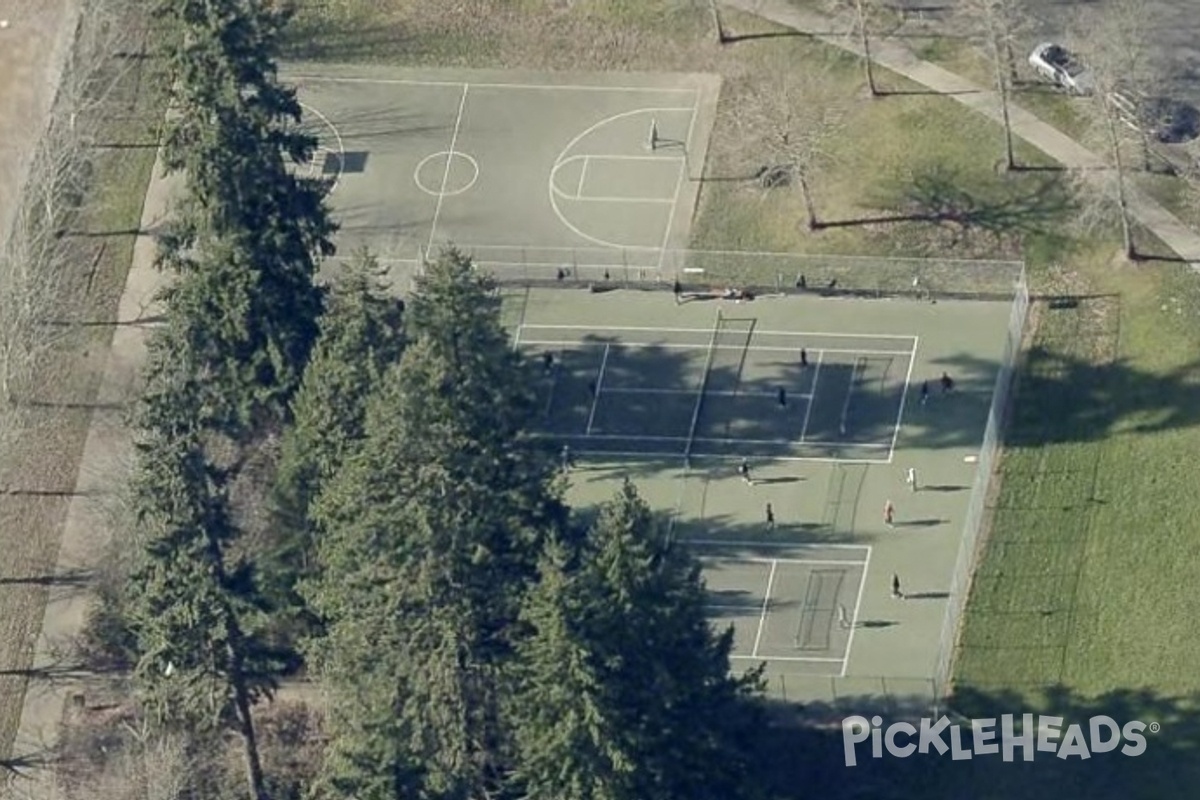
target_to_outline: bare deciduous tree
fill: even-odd
[[[66,800],[182,800],[195,795],[195,777],[201,767],[191,753],[198,748],[183,735],[157,733],[149,728],[130,704],[118,702],[99,709],[77,709],[66,719],[61,736],[61,756],[55,764],[57,784]]]
[[[1187,165],[1179,170],[1179,176],[1185,183],[1183,199],[1186,216],[1185,222],[1195,230],[1200,231],[1200,140],[1194,140],[1186,148]]]
[[[871,51],[871,38],[883,9],[878,0],[825,0],[828,10],[840,17],[849,19],[851,35],[857,38],[863,54],[865,78],[871,96],[875,97],[881,94],[875,81]]]
[[[4,469],[20,468],[20,460],[8,450],[29,422],[30,404],[45,388],[54,386],[63,378],[52,370],[52,351],[69,348],[71,338],[79,329],[74,318],[87,294],[90,275],[103,245],[85,246],[70,230],[98,209],[96,195],[90,189],[94,153],[91,148],[100,115],[129,66],[114,68],[113,53],[128,46],[138,33],[128,25],[120,25],[128,0],[103,0],[88,7],[62,75],[47,129],[29,131],[29,136],[39,140],[25,173],[5,175],[1,184],[12,192],[0,200],[0,206],[9,210],[9,218],[0,219],[0,387],[0,448],[10,456],[3,461]],[[0,475],[0,485],[8,485],[8,475]]]
[[[983,47],[991,64],[995,91],[999,97],[1005,141],[1005,168],[1010,171],[1016,167],[1009,109],[1009,104],[1012,88],[1016,75],[1015,41],[1028,25],[1027,18],[1022,13],[1015,0],[961,0],[955,10],[957,15],[966,25],[972,38]]]
[[[818,230],[822,225],[817,212],[813,189],[813,180],[817,169],[831,157],[830,144],[842,126],[849,102],[827,67],[798,70],[791,68],[782,57],[767,80],[746,82],[738,93],[742,100],[729,106],[728,113],[740,134],[742,166],[751,170],[765,188],[787,183],[799,190],[805,209],[807,230]]]
[[[1087,170],[1080,177],[1084,189],[1079,194],[1083,208],[1080,219],[1084,224],[1112,217],[1108,210],[1114,207],[1121,232],[1125,256],[1132,261],[1138,256],[1133,238],[1132,213],[1130,206],[1132,169],[1124,147],[1138,142],[1146,155],[1149,151],[1148,133],[1138,119],[1138,106],[1145,94],[1144,89],[1153,83],[1153,71],[1150,65],[1150,9],[1144,0],[1114,0],[1102,12],[1089,8],[1082,16],[1072,37],[1072,48],[1086,59],[1092,75],[1093,90],[1088,104],[1091,120],[1090,139],[1102,153],[1107,166],[1103,171]]]

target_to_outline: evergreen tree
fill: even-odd
[[[363,443],[367,398],[377,389],[387,369],[398,362],[403,351],[403,303],[383,286],[378,260],[363,250],[332,286],[329,303],[320,323],[321,332],[292,405],[293,422],[283,435],[272,501],[276,537],[270,559],[271,588],[280,605],[299,613],[299,628],[312,627],[294,590],[298,581],[311,574],[315,532],[309,508],[324,482],[336,473],[348,456]]]
[[[324,487],[313,511],[322,533],[318,545],[320,576],[305,588],[306,598],[325,623],[327,635],[313,643],[313,659],[334,698],[332,755],[326,765],[326,786],[332,796],[370,800],[411,796],[463,800],[487,796],[502,783],[509,759],[508,736],[502,717],[520,607],[547,535],[562,519],[553,454],[530,437],[528,429],[536,410],[529,368],[513,350],[499,320],[499,303],[492,287],[461,254],[450,250],[429,267],[407,309],[408,344],[398,367],[391,369],[368,405],[364,442]]]
[[[603,508],[581,548],[551,547],[543,563],[540,583],[531,595],[523,616],[534,632],[520,647],[524,679],[517,706],[517,782],[533,800],[733,800],[760,796],[753,766],[754,741],[764,722],[754,695],[760,683],[759,672],[742,678],[729,677],[732,630],[714,634],[706,615],[699,564],[682,549],[670,547],[666,532],[628,482],[614,500]]]
[[[386,370],[399,361],[404,346],[403,302],[392,295],[382,281],[382,273],[377,259],[365,250],[359,253],[332,286],[328,306],[320,321],[320,334],[292,405],[292,424],[283,438],[276,495],[277,510],[286,527],[301,534],[307,529],[309,507],[323,481],[334,475],[348,454],[360,445],[363,437],[367,400],[373,390],[378,387]]]
[[[161,0],[154,10],[177,35],[167,37],[166,53],[174,75],[172,112],[168,117],[164,147],[166,168],[186,174],[186,192],[160,242],[160,263],[180,273],[180,281],[165,294],[168,312],[192,317],[185,327],[211,325],[191,356],[208,377],[214,396],[228,398],[216,421],[228,433],[243,440],[286,416],[287,401],[297,386],[315,336],[323,298],[313,281],[320,258],[332,253],[333,224],[324,203],[325,184],[296,176],[288,163],[308,161],[317,143],[297,129],[301,109],[293,91],[278,82],[275,65],[281,33],[292,12],[266,0]]]
[[[160,724],[208,729],[230,726],[241,736],[250,798],[260,800],[266,797],[252,710],[255,700],[272,692],[282,664],[258,635],[267,611],[251,564],[230,553],[238,533],[231,522],[223,475],[205,459],[199,436],[181,426],[174,430],[148,432],[138,444],[139,462],[134,487],[140,534],[145,542],[143,564],[131,578],[129,605],[140,656],[134,675],[144,702]]]

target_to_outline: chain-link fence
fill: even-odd
[[[950,680],[957,646],[960,623],[967,599],[975,566],[981,551],[982,535],[986,520],[986,504],[995,473],[996,459],[1007,415],[1016,360],[1020,350],[1029,304],[1028,290],[1022,272],[1013,299],[1005,346],[996,380],[982,444],[978,456],[977,469],[965,520],[962,537],[953,575],[941,635],[935,674],[936,683],[947,693],[952,689]]]
[[[834,676],[822,677],[802,676],[768,668],[764,676],[766,697],[783,703],[782,709],[810,725],[839,727],[846,717],[854,715],[872,716],[878,714],[890,721],[905,720],[915,722],[923,718],[936,718],[945,712],[938,685],[931,678],[912,678],[869,676],[842,677]]]
[[[672,290],[677,280],[686,293],[804,293],[833,296],[899,296],[1005,300],[1013,297],[1023,274],[1023,263],[1016,261],[826,255],[745,251],[663,250],[656,248],[571,248],[458,245],[459,249],[471,255],[477,266],[491,274],[500,284],[538,287],[571,286],[592,290],[619,289]],[[423,252],[410,259],[381,259],[395,268],[418,267],[427,255]]]

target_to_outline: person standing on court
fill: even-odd
[[[569,445],[564,444],[561,451],[561,468],[564,473],[569,473],[571,468],[573,465],[573,458],[570,451]]]
[[[738,468],[738,472],[739,474],[747,485],[753,485],[749,464],[747,459],[743,458]]]
[[[675,279],[673,286],[673,290],[675,301],[677,305],[681,303],[683,290],[679,280]]]
[[[893,599],[904,599],[904,594],[902,591],[899,575],[893,572],[891,583],[891,595]]]
[[[805,369],[809,364],[808,359],[807,352],[805,348],[801,348],[800,355],[800,366]]]
[[[918,490],[917,481],[917,476],[915,468],[909,466],[906,476],[906,482],[912,492],[916,492]]]
[[[926,403],[929,395],[929,386],[928,381],[923,381],[921,386],[920,393],[920,402],[923,407]]]
[[[885,523],[889,528],[894,527],[895,506],[890,498],[886,503],[884,509],[884,519]]]
[[[779,387],[777,395],[778,399],[778,403],[781,410],[785,410],[787,406],[787,395],[785,387]]]
[[[772,505],[771,503],[767,503],[765,509],[766,519],[768,530],[773,531],[775,528],[775,517]]]
[[[552,370],[554,362],[553,352],[547,351],[542,356],[545,374],[549,374]]]
[[[944,371],[940,380],[942,392],[944,394],[950,392],[954,387],[954,380]]]

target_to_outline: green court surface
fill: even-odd
[[[789,699],[834,702],[850,694],[936,696],[935,675],[953,573],[994,383],[1004,345],[1011,306],[1003,302],[833,299],[814,296],[764,297],[743,303],[714,299],[679,303],[667,292],[618,291],[602,293],[568,290],[506,290],[505,309],[518,348],[532,359],[544,435],[570,448],[570,501],[584,509],[612,496],[626,476],[635,481],[646,500],[663,514],[678,542],[693,548],[705,567],[715,625],[733,627],[737,667],[766,663],[770,691]],[[891,596],[891,575],[900,577],[905,600]],[[939,379],[945,371],[954,379],[954,390],[943,394]],[[882,517],[888,500],[896,508],[892,527]],[[916,469],[916,492],[906,482],[908,468]],[[751,482],[739,473],[745,459]]]
[[[304,127],[318,139],[320,149],[313,161],[297,167],[302,174],[324,177],[335,184],[329,201],[341,226],[337,244],[343,257],[366,245],[391,268],[398,285],[405,286],[422,253],[452,243],[495,268],[527,269],[536,262],[556,267],[572,260],[575,251],[629,253],[648,269],[657,269],[667,248],[685,247],[700,181],[693,179],[704,159],[720,82],[705,75],[591,74],[530,74],[482,70],[414,70],[379,67],[292,63],[280,71],[284,80],[296,86],[305,116]]]
[[[1009,321],[1008,302],[762,296],[746,302],[691,295],[684,303],[665,291],[507,290],[504,309],[516,346],[531,357],[545,435],[574,456],[568,499],[585,514],[631,477],[683,546],[693,547],[706,566],[714,624],[733,627],[738,668],[766,662],[771,692],[795,700],[835,701],[848,695],[933,695],[950,586],[984,429]],[[452,242],[501,279],[539,278],[605,286],[695,279],[708,262],[684,259],[720,82],[705,74],[560,74],[289,64],[280,73],[297,91],[319,151],[296,171],[329,180],[340,259],[366,245],[388,267],[398,290],[407,290],[424,254]],[[893,265],[876,260],[806,263],[814,285],[938,286],[949,269],[956,283],[982,289],[992,272],[980,264]],[[790,286],[798,269],[786,254],[712,253],[720,261],[750,258]],[[955,379],[955,391],[943,396],[937,381],[945,371]],[[900,576],[906,600],[891,597],[891,575]],[[917,492],[904,483],[909,467],[918,472]],[[894,526],[884,525],[883,507],[895,506]],[[738,472],[744,459],[751,482]]]

